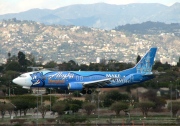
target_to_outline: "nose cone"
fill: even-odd
[[[28,74],[23,74],[16,78],[12,80],[12,82],[18,85],[23,86],[30,87],[32,84],[30,75],[27,73]]]
[[[18,78],[16,78],[12,80],[12,82],[18,85],[23,86],[25,85],[25,80]]]

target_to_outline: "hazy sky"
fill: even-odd
[[[34,8],[38,8],[45,9],[43,8],[51,9],[55,9],[61,7],[70,5],[75,4],[89,4],[102,2],[111,4],[115,4],[119,5],[121,4],[138,3],[160,3],[169,6],[175,3],[176,2],[180,2],[180,0],[0,0],[0,14],[13,13],[15,13],[28,10]]]

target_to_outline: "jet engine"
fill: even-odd
[[[71,82],[73,83],[69,83],[68,88],[68,89],[72,91],[75,90],[79,90],[79,91],[83,90],[83,84],[81,83]]]

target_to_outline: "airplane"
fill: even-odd
[[[47,70],[43,71],[35,71],[22,74],[16,78],[12,80],[12,82],[18,85],[23,86],[23,88],[27,88],[29,89],[35,87],[55,88],[59,88],[63,90],[77,91],[81,91],[82,94],[91,94],[93,88],[111,88],[125,86],[140,83],[154,78],[155,76],[152,71],[152,67],[154,63],[155,55],[156,55],[157,47],[153,47],[149,49],[149,50],[134,67],[121,71],[117,72],[101,71],[103,72],[97,71],[51,71]]]

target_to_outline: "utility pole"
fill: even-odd
[[[50,90],[50,113],[51,111],[51,103],[52,105],[51,100],[51,87]]]
[[[99,118],[99,91],[98,93],[98,120]]]
[[[38,126],[38,112],[39,110],[38,111],[39,103],[38,105],[39,100],[38,97],[39,93],[39,89],[38,87],[37,96],[37,126]]]
[[[171,97],[170,95],[171,99],[171,119],[172,117],[172,84],[170,80],[171,88],[171,95],[170,93]]]
[[[98,120],[99,118],[99,95],[100,91],[99,86],[97,90],[98,94],[97,92],[98,98]]]
[[[9,82],[9,90],[8,92],[9,96],[9,100],[10,98],[10,93],[11,95],[10,90],[10,80]]]
[[[176,99],[177,101],[177,90],[178,92],[177,88],[177,84],[176,82],[176,87],[175,91]]]

